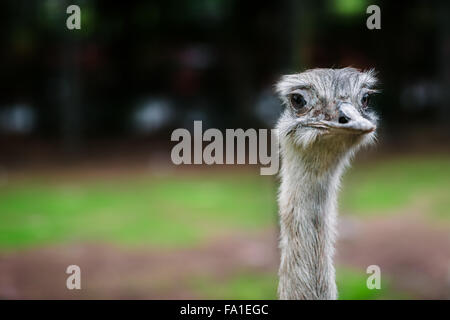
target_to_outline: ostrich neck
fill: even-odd
[[[335,234],[336,206],[336,194],[344,162],[334,157],[327,159],[325,154],[320,159],[307,156],[289,148],[283,152],[283,166],[281,172],[281,183],[279,195],[280,217],[280,238],[281,260],[279,272],[280,281],[278,291],[281,299],[337,299],[337,294],[333,261]]]

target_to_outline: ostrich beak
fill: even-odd
[[[376,127],[371,121],[362,116],[360,112],[351,104],[346,102],[342,102],[338,107],[338,119],[335,121],[327,121],[323,120],[316,122],[312,123],[308,123],[307,126],[319,129],[325,130],[331,133],[334,132],[339,133],[364,134],[369,133],[375,131]]]
[[[333,126],[337,129],[341,129],[353,131],[356,133],[368,133],[373,131],[377,128],[372,122],[362,116],[360,112],[350,103],[341,103],[338,108],[339,115],[338,118],[338,123]]]

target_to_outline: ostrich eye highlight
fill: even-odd
[[[306,104],[307,104],[306,101],[302,95],[300,94],[295,93],[290,96],[290,102],[295,111],[300,112],[304,111]]]
[[[370,95],[369,93],[365,93],[362,98],[361,101],[362,106],[365,108],[367,108],[369,105],[370,99]]]

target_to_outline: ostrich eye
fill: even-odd
[[[306,105],[306,101],[302,95],[295,93],[297,94],[292,94],[290,97],[290,101],[292,106],[295,110],[295,111],[299,112],[303,111],[303,110]]]
[[[368,107],[370,100],[370,95],[369,93],[365,93],[362,98],[361,101],[361,103],[364,108]]]

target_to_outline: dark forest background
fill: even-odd
[[[340,67],[375,68],[378,72],[382,93],[376,102],[376,107],[382,118],[384,138],[400,147],[410,148],[410,142],[419,140],[427,144],[446,144],[449,132],[450,38],[449,4],[445,1],[380,1],[370,2],[362,0],[296,1],[287,0],[272,2],[210,0],[175,1],[140,1],[136,2],[39,0],[35,1],[3,1],[0,6],[1,75],[0,82],[0,132],[1,160],[14,164],[31,161],[35,154],[25,150],[31,148],[50,151],[49,159],[68,153],[70,157],[88,152],[90,145],[139,143],[138,150],[153,151],[156,145],[168,143],[171,130],[178,127],[192,127],[192,120],[204,120],[204,126],[221,128],[272,127],[281,107],[273,94],[273,85],[280,75],[315,67]],[[382,30],[367,30],[365,9],[370,3],[381,6]],[[65,10],[69,4],[81,5],[82,30],[68,30],[65,23],[68,16]]]

